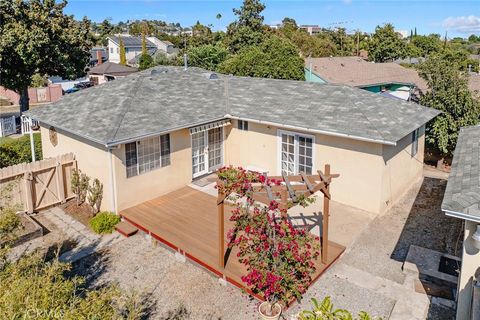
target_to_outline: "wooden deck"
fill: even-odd
[[[141,230],[150,234],[154,238],[191,259],[220,277],[224,277],[229,282],[241,288],[246,289],[240,277],[246,274],[244,266],[238,261],[235,250],[230,255],[224,269],[218,267],[218,228],[216,198],[203,192],[187,187],[178,190],[119,212],[123,218]],[[316,264],[317,269],[314,275],[314,281],[341,255],[346,248],[329,240],[328,260],[326,264],[322,264],[319,257]],[[232,226],[232,222],[229,221],[230,211],[226,205],[225,212],[225,229],[226,233]]]

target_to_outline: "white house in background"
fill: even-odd
[[[121,38],[125,47],[126,57],[127,62],[131,61],[138,60],[138,56],[142,53],[142,36],[134,36],[126,34],[121,35],[108,37],[108,49],[109,61],[115,63],[120,63],[120,38]],[[159,40],[158,38],[154,37],[147,37],[146,42],[147,51],[150,55],[154,55],[158,51],[163,52],[168,55],[174,53],[174,46],[171,42]]]

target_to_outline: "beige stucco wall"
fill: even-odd
[[[178,189],[191,182],[192,178],[191,148],[190,134],[188,128],[170,133],[171,163],[169,166],[159,168],[146,173],[128,178],[126,177],[125,158],[125,145],[113,150],[116,191],[117,195],[117,210],[120,211],[159,196]]]
[[[44,158],[53,157],[72,152],[75,156],[78,168],[84,173],[86,173],[91,179],[98,178],[104,186],[104,192],[101,206],[101,210],[109,210],[113,211],[112,198],[109,175],[109,155],[107,151],[103,146],[95,144],[86,140],[81,140],[77,137],[73,138],[70,134],[57,129],[57,142],[56,147],[49,139],[49,128],[41,126],[42,153]]]
[[[315,145],[314,160],[316,169],[323,169],[325,164],[330,164],[333,173],[340,173],[340,177],[334,180],[331,186],[332,196],[336,201],[373,212],[381,212],[381,191],[383,170],[384,166],[382,154],[382,146],[379,144],[317,134],[313,134],[315,139]],[[243,166],[254,166],[268,170],[270,175],[280,175],[278,153],[278,127],[249,122],[249,131],[242,131],[237,129],[237,122],[233,120],[233,126],[227,130],[225,161],[226,165]]]
[[[418,151],[415,156],[411,157],[412,145],[412,134],[409,134],[399,141],[396,146],[383,145],[383,156],[384,166],[382,182],[382,196],[381,211],[385,210],[397,201],[408,189],[415,182],[422,178],[425,140],[425,125],[419,128]]]
[[[472,296],[472,285],[475,278],[480,276],[480,250],[475,248],[473,244],[472,236],[475,232],[477,227],[477,223],[469,221],[465,221],[465,228],[461,270],[458,287],[457,312],[456,319],[460,320],[463,319],[470,319]]]
[[[424,146],[424,128],[421,129],[418,153],[413,159],[410,155],[411,145],[411,135],[401,140],[397,147],[390,147],[375,143],[359,141],[345,138],[295,131],[315,137],[314,156],[314,169],[323,169],[326,164],[330,164],[333,173],[339,173],[340,177],[334,180],[331,186],[331,192],[335,201],[375,213],[380,213],[396,200],[413,182],[421,177]],[[170,133],[171,164],[137,176],[127,178],[125,164],[125,145],[112,149],[115,192],[115,205],[117,212],[183,187],[192,181],[191,138],[188,128]],[[272,175],[279,175],[279,146],[278,127],[249,122],[249,131],[237,130],[237,121],[232,121],[232,125],[225,127],[224,164],[247,167],[252,166],[265,169]],[[47,157],[69,152],[73,152],[77,157],[79,168],[90,176],[98,178],[104,185],[104,199],[102,208],[113,210],[112,191],[110,184],[110,157],[108,151],[102,147],[80,140],[75,140],[62,133],[58,134],[58,145],[54,148],[48,138],[48,130],[42,129],[42,143]]]

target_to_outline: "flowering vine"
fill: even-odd
[[[227,232],[228,248],[238,247],[237,257],[247,268],[247,274],[242,277],[242,281],[256,294],[263,296],[271,305],[280,301],[285,307],[294,299],[300,300],[312,280],[312,276],[316,269],[315,262],[320,252],[319,238],[304,229],[293,226],[289,219],[285,208],[281,208],[276,200],[271,201],[269,205],[259,204],[254,201],[254,190],[253,185],[259,183],[270,187],[281,184],[281,180],[270,179],[261,174],[234,167],[224,167],[217,172],[220,182],[217,186],[220,192],[228,195],[233,194],[233,208],[230,220],[234,222],[234,227]]]

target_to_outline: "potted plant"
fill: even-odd
[[[231,219],[234,223],[234,227],[228,232],[228,248],[238,247],[237,258],[247,267],[247,274],[242,277],[242,280],[254,294],[259,295],[266,301],[259,305],[258,310],[262,319],[279,319],[283,307],[287,306],[294,300],[300,300],[311,281],[315,268],[315,260],[319,255],[320,250],[319,239],[304,229],[300,229],[293,226],[289,219],[285,209],[280,209],[278,201],[272,201],[269,206],[261,205],[254,202],[252,183],[259,182],[267,186],[279,185],[281,181],[268,179],[260,174],[246,172],[242,169],[229,167],[219,170],[219,177],[223,183],[219,186],[225,194],[235,194],[238,201],[234,201]]]

